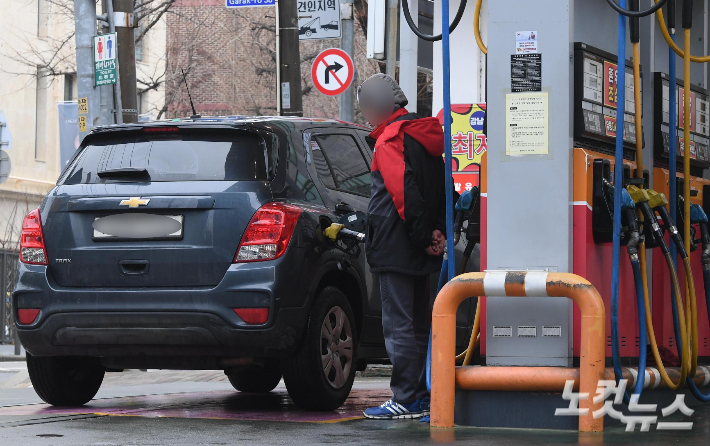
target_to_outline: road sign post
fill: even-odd
[[[323,51],[316,57],[312,66],[312,79],[315,86],[321,93],[330,96],[336,96],[346,91],[352,82],[354,74],[354,67],[351,57],[344,51],[338,48],[331,48]]]

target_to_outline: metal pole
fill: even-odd
[[[94,0],[74,0],[75,26],[77,84],[77,91],[80,102],[86,98],[87,109],[85,113],[80,106],[79,115],[80,119],[85,116],[86,122],[86,129],[79,132],[81,140],[95,126],[102,124],[100,116],[100,97],[99,92],[94,86],[93,45],[93,38],[96,33],[96,6]]]
[[[409,112],[417,113],[417,96],[418,90],[417,86],[418,66],[418,47],[419,39],[411,30],[408,26],[400,26],[399,65],[399,83],[400,87],[409,101],[407,108]],[[410,13],[415,24],[418,24],[418,0],[409,1]],[[404,19],[404,13],[400,10],[400,24]]]
[[[442,12],[441,16],[442,30],[442,50],[443,84],[444,135],[445,139],[445,162],[446,182],[445,186],[446,194],[446,226],[447,254],[449,259],[451,259],[448,263],[448,281],[452,280],[455,274],[454,227],[453,219],[454,209],[453,197],[452,164],[451,123],[450,70],[450,43],[449,0],[442,0]]]
[[[281,77],[280,44],[281,46],[280,37],[280,11],[279,0],[275,0],[275,37],[276,55],[275,53],[276,61],[276,116],[282,116],[282,98]]]
[[[122,104],[121,93],[121,86],[120,65],[117,74],[117,80],[114,86],[114,110],[115,122],[118,124],[123,124]],[[113,0],[106,0],[107,10],[107,19],[109,26],[109,32],[112,33],[116,32],[115,28],[114,15]]]
[[[121,86],[119,87],[121,91],[122,115],[123,123],[133,123],[138,122],[136,69],[135,54],[134,15],[134,5],[133,0],[115,0],[113,6],[115,10],[112,21],[117,33],[117,57],[119,64],[118,70]]]
[[[283,89],[286,83],[290,91],[290,108],[284,109],[282,106],[281,115],[286,116],[303,116],[301,81],[300,49],[297,6],[296,0],[280,0],[278,13],[279,17],[278,21],[279,35],[279,63],[277,67],[280,77],[279,86]],[[278,100],[282,100],[280,91]]]
[[[399,24],[399,0],[387,0],[387,39],[386,62],[386,74],[396,79],[397,43]]]
[[[353,12],[353,3],[349,0],[342,0],[340,4],[341,10],[341,15],[342,35],[341,46],[344,51],[349,54],[355,64],[354,47],[354,40],[353,31],[354,27]],[[348,122],[353,122],[354,116],[353,86],[352,82],[345,92],[341,94],[339,98],[340,102],[339,119]]]

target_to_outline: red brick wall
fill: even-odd
[[[188,82],[196,110],[204,116],[227,115],[275,115],[276,96],[274,69],[274,9],[269,7],[245,8],[239,10],[227,9],[222,1],[179,0],[168,15],[166,99],[168,103],[168,117],[186,116],[190,114],[189,102],[180,71],[182,67],[188,74]],[[324,96],[311,85],[311,65],[316,55],[323,49],[340,46],[340,40],[301,41],[300,46],[304,116],[327,118],[337,118],[339,113],[339,98]],[[366,41],[365,36],[356,19],[355,24],[355,45],[356,85],[380,70],[375,63],[366,59],[365,53]]]

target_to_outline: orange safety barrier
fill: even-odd
[[[573,390],[578,391],[580,380],[580,370],[576,368],[550,367],[524,367],[471,366],[467,367],[457,367],[455,373],[455,380],[457,388],[472,390],[505,391],[525,391],[558,392],[565,386],[566,381],[571,380],[575,382]],[[663,381],[657,368],[647,367],[644,379],[644,389],[654,390],[668,388],[667,384]],[[707,387],[710,383],[710,368],[705,366],[698,366],[695,376],[693,380],[698,388]],[[622,367],[622,377],[627,380],[627,389],[631,391],[635,388],[637,376],[636,368]],[[677,382],[680,378],[680,369],[676,367],[666,367],[667,372],[672,381]],[[615,380],[614,368],[606,368],[604,374],[604,380]]]
[[[565,297],[573,300],[581,310],[581,332],[580,367],[578,375],[580,393],[588,393],[590,397],[579,401],[580,409],[589,408],[587,415],[579,415],[579,432],[603,431],[603,418],[593,419],[593,412],[603,406],[603,401],[593,405],[592,399],[599,381],[605,379],[605,313],[603,301],[595,288],[585,279],[571,273],[552,273],[536,271],[490,271],[483,273],[468,273],[456,277],[442,288],[434,303],[432,319],[431,410],[431,427],[454,427],[454,402],[456,385],[455,346],[456,311],[461,302],[470,296],[496,296]],[[508,391],[512,388],[533,391],[545,386],[559,383],[559,377],[546,377],[546,373],[553,369],[558,373],[567,373],[575,369],[523,367],[494,367],[500,376],[485,374],[491,385],[488,390],[505,381]],[[468,381],[463,379],[459,388],[468,389],[467,384],[474,385],[476,380]],[[562,392],[564,386],[563,382],[556,391]]]

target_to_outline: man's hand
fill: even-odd
[[[445,247],[445,242],[446,240],[443,234],[437,229],[432,232],[432,239],[431,246],[427,247],[425,251],[428,255],[438,256],[443,254]]]

